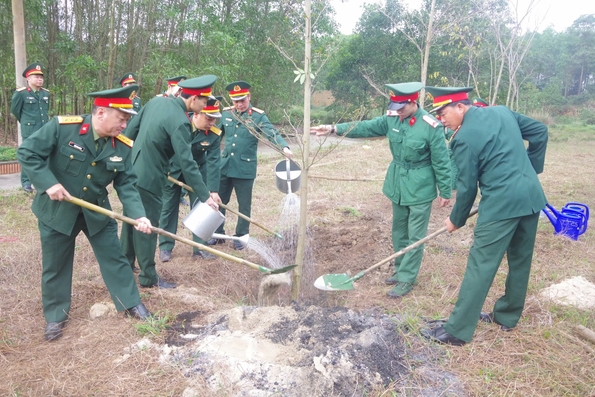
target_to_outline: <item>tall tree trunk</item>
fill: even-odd
[[[309,155],[310,123],[311,93],[311,10],[311,0],[305,0],[305,30],[304,28],[305,47],[304,70],[306,74],[304,85],[304,107],[303,132],[302,136],[303,146],[303,167],[301,183],[300,219],[299,223],[297,253],[296,254],[296,262],[297,266],[294,270],[292,289],[292,299],[296,301],[299,299],[300,286],[305,256],[308,220],[307,216],[308,184]]]
[[[23,0],[12,0],[13,25],[14,45],[15,67],[15,82],[16,86],[23,86],[26,84],[26,80],[22,77],[22,73],[26,66],[26,42],[24,17]],[[18,131],[18,146],[22,143],[21,129],[19,122]]]

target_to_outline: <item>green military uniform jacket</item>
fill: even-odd
[[[451,185],[450,162],[444,137],[442,125],[420,107],[416,113],[401,121],[400,117],[386,115],[369,120],[356,123],[344,123],[336,125],[336,131],[338,135],[345,135],[350,138],[377,137],[385,136],[388,138],[393,159],[388,168],[383,187],[383,193],[396,204],[405,206],[422,204],[433,201],[437,196],[436,185],[440,192],[440,197],[447,199],[451,198]]]
[[[534,214],[545,208],[546,198],[536,174],[543,172],[548,135],[546,126],[542,123],[512,111],[504,106],[493,106],[481,108],[471,106],[465,114],[463,124],[451,140],[450,145],[459,173],[457,198],[450,217],[451,222],[458,227],[462,227],[476,198],[478,186],[481,192],[481,199],[479,208],[478,223],[502,220]],[[523,140],[529,141],[526,151]]]
[[[206,186],[210,192],[218,192],[220,179],[220,164],[221,154],[220,150],[221,140],[221,130],[213,126],[210,131],[206,131],[195,129],[193,125],[192,137],[190,142],[193,158],[201,170],[206,165]],[[180,179],[182,171],[177,153],[170,163],[170,168],[169,175],[176,179]],[[193,115],[189,114],[191,120]],[[172,182],[167,183],[171,186]]]
[[[39,129],[49,121],[49,115],[48,115],[50,99],[50,92],[42,87],[37,93],[29,87],[22,87],[14,91],[11,106],[11,111],[21,124],[21,134],[24,139],[28,138],[31,134]]]
[[[186,106],[182,98],[156,97],[147,103],[136,117],[131,119],[125,131],[125,135],[135,140],[132,157],[134,169],[138,177],[137,187],[138,186],[158,196],[162,196],[162,190],[166,183],[170,160],[177,153],[182,173],[187,184],[191,186],[195,193],[202,202],[206,202],[210,196],[209,191],[203,181],[197,164],[193,158],[190,144],[192,127],[186,112]]]
[[[250,105],[248,109],[242,113],[238,113],[234,108],[225,108],[219,126],[225,137],[225,146],[222,152],[221,175],[231,178],[248,179],[255,179],[257,172],[257,158],[258,138],[253,133],[266,139],[282,148],[289,146],[286,142],[272,125],[263,111]]]
[[[134,186],[136,178],[132,170],[131,157],[132,150],[128,139],[122,137],[128,144],[116,139],[109,139],[100,153],[96,152],[90,114],[84,116],[58,116],[22,143],[17,152],[18,160],[36,187],[37,193],[32,205],[32,210],[40,221],[61,233],[70,235],[78,215],[82,209],[90,235],[94,235],[106,226],[111,218],[93,211],[85,209],[66,201],[51,200],[45,191],[59,182],[72,195],[111,211],[106,186],[113,182],[119,198],[129,215],[135,219],[146,216],[139,196]]]

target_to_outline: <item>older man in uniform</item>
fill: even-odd
[[[212,199],[216,202],[221,201],[218,195],[220,172],[220,162],[221,154],[220,150],[221,136],[221,130],[214,125],[221,118],[219,98],[209,100],[201,112],[195,113],[191,116],[193,130],[191,139],[192,155],[199,167],[203,180],[208,188]],[[163,203],[160,220],[160,224],[163,229],[174,234],[177,232],[180,199],[182,190],[180,186],[168,181],[165,186],[162,199]],[[159,236],[160,259],[163,263],[171,260],[175,241],[167,236]],[[176,154],[171,160],[169,175],[177,180],[184,181],[184,177]],[[193,247],[193,258],[216,259],[215,255]],[[190,191],[191,206],[195,204],[198,197]],[[193,234],[193,240],[203,245],[207,242]]]
[[[27,86],[16,89],[12,98],[11,111],[20,123],[22,140],[24,141],[36,131],[46,124],[49,120],[48,110],[49,111],[50,94],[49,90],[43,88],[44,78],[43,67],[38,63],[33,63],[26,68],[21,75],[27,79]],[[29,193],[33,191],[30,179],[23,169],[21,172],[21,185],[25,192]]]
[[[451,196],[451,178],[448,153],[440,123],[419,106],[417,99],[423,85],[418,82],[396,84],[386,84],[389,90],[390,98],[387,114],[373,119],[356,123],[344,123],[336,125],[325,125],[312,128],[310,132],[322,135],[332,132],[352,138],[387,137],[393,157],[388,169],[382,191],[392,202],[393,215],[392,232],[393,249],[396,252],[426,236],[433,201],[438,195],[438,204],[442,207],[447,205]],[[396,298],[404,296],[412,290],[422,263],[424,246],[422,245],[395,260],[394,267],[394,274],[386,280],[387,284],[396,286],[387,293],[391,297]]]
[[[131,85],[137,85],[136,76],[134,73],[126,73],[120,80],[120,84],[123,88],[124,87]],[[141,109],[142,105],[141,99],[137,96],[138,90],[137,90],[133,99],[132,98],[133,108],[137,114]]]
[[[113,301],[119,311],[124,310],[127,315],[143,319],[151,315],[141,302],[133,274],[125,257],[118,248],[117,225],[115,220],[93,211],[76,206],[68,201],[73,195],[111,211],[106,188],[112,182],[126,211],[140,223],[136,228],[141,233],[150,233],[151,223],[146,217],[139,195],[134,186],[136,178],[132,170],[131,157],[132,142],[121,133],[133,111],[131,99],[138,85],[88,94],[95,99],[91,116],[58,116],[24,142],[17,151],[18,158],[38,190],[31,208],[38,218],[42,249],[42,298],[43,310],[46,321],[45,338],[50,341],[59,338],[70,311],[74,252],[77,234],[83,231],[90,242],[96,256],[104,280]]]
[[[180,92],[179,82],[186,80],[186,76],[181,75],[183,76],[179,76],[168,78],[166,79],[167,83],[167,90],[161,94],[155,95],[158,97],[175,97],[179,96]]]
[[[168,168],[172,157],[177,156],[183,177],[199,199],[217,210],[219,205],[212,197],[202,178],[199,168],[192,155],[191,142],[192,127],[186,112],[199,112],[206,106],[208,98],[213,98],[211,95],[212,87],[216,81],[216,76],[208,75],[186,80],[180,83],[182,91],[178,98],[155,97],[145,105],[139,114],[131,120],[125,133],[130,138],[134,139],[138,136],[133,149],[133,167],[139,179],[136,185],[148,217],[153,224],[158,226],[161,213],[163,190],[166,184]],[[134,267],[135,257],[138,261],[140,268],[139,280],[141,287],[175,288],[177,284],[166,281],[157,276],[154,259],[158,238],[154,235],[147,236],[134,232],[130,226],[123,225],[121,239],[122,248],[129,261],[130,266]]]
[[[259,137],[265,138],[280,148],[286,156],[291,157],[292,153],[287,143],[269,121],[264,111],[251,105],[250,84],[243,81],[237,81],[229,84],[226,88],[234,105],[224,109],[219,127],[225,136],[225,145],[222,155],[221,175],[219,193],[223,204],[228,204],[233,190],[235,190],[239,212],[248,217],[251,216],[252,193],[257,171],[257,152]],[[239,237],[249,233],[250,222],[239,217],[234,235]],[[234,241],[234,249],[239,250],[244,248],[240,241]],[[210,239],[209,245],[224,243],[224,240],[216,239]],[[224,234],[224,223],[216,232]]]
[[[449,143],[459,172],[457,198],[451,214],[445,221],[449,233],[463,226],[480,189],[481,193],[477,223],[474,229],[474,241],[469,254],[467,266],[456,304],[446,324],[423,332],[426,337],[437,342],[455,345],[463,345],[471,340],[479,320],[499,324],[502,330],[508,331],[516,326],[524,307],[540,211],[545,207],[546,199],[537,175],[543,171],[548,135],[547,127],[542,123],[515,112],[503,106],[476,107],[471,105],[467,94],[473,89],[469,87],[426,87],[427,91],[432,95],[437,114],[445,126],[455,131]],[[509,270],[505,285],[505,293],[495,304],[491,313],[481,313],[482,306],[503,258],[506,253]]]

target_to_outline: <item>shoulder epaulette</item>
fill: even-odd
[[[116,138],[127,146],[131,148],[133,147],[134,141],[126,136],[122,134],[119,134]]]
[[[225,107],[224,106],[223,111],[229,111],[233,109],[234,107],[232,106],[228,106],[230,107]]]
[[[48,92],[49,92],[51,91],[43,87],[40,89]]]
[[[252,107],[251,109],[256,112],[260,114],[264,114],[265,113],[264,110],[258,109],[260,108]]]
[[[221,136],[222,131],[218,128],[214,126],[213,125],[210,129],[210,131],[214,133],[219,136],[220,134]]]
[[[15,90],[19,92],[20,92],[27,89],[27,87],[20,87]]]
[[[434,128],[438,127],[440,124],[440,122],[431,116],[426,114],[422,118],[424,121]]]
[[[81,116],[58,116],[57,115],[59,124],[79,124],[83,122],[84,118]]]

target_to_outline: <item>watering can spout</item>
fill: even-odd
[[[552,206],[550,204],[546,204],[546,208],[542,210],[544,213],[548,218],[552,224],[554,228],[555,233],[560,233],[561,229],[559,218],[560,213]]]

